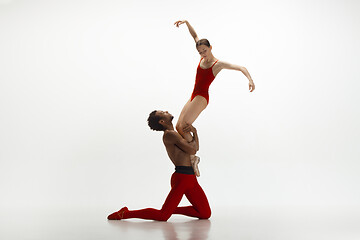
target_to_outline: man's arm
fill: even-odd
[[[193,133],[193,140],[189,143],[193,144],[196,149],[197,152],[199,149],[199,140],[196,128],[191,125],[187,124],[183,129],[184,132],[186,133],[190,132]]]
[[[183,151],[191,155],[195,155],[195,154],[197,151],[196,146],[193,145],[195,144],[189,143],[180,135],[180,134],[175,131],[167,131],[164,135],[164,143],[167,144],[173,144],[180,148]]]

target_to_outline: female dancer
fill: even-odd
[[[201,58],[197,70],[195,83],[192,95],[183,108],[180,114],[179,119],[176,125],[177,130],[188,142],[192,142],[192,136],[187,127],[187,126],[192,124],[207,106],[209,102],[209,97],[208,90],[210,85],[217,75],[222,69],[229,69],[241,71],[249,80],[249,89],[251,93],[255,88],[254,83],[249,73],[245,67],[236,65],[221,61],[215,58],[212,53],[212,47],[207,39],[199,39],[195,31],[187,20],[175,22],[176,27],[178,27],[185,22],[191,35],[195,41],[197,50],[199,53]],[[197,166],[199,162],[199,158],[193,155],[192,160],[192,165],[197,176],[200,176],[199,171]]]

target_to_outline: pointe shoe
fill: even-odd
[[[124,207],[122,208],[118,211],[111,214],[106,218],[109,220],[119,220],[123,219],[124,215],[124,212],[129,211],[127,207]]]
[[[198,177],[200,176],[200,172],[198,167],[199,161],[200,163],[200,158],[198,156],[194,156],[191,160],[191,163],[194,170],[196,176]]]

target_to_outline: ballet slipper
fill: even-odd
[[[120,220],[124,218],[124,212],[129,211],[127,207],[124,207],[122,208],[118,211],[111,214],[107,217],[109,221],[110,220]]]

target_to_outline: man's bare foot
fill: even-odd
[[[197,156],[193,156],[191,159],[191,163],[194,170],[196,176],[199,177],[200,175],[200,174],[199,170],[198,165],[200,161],[200,158]]]

